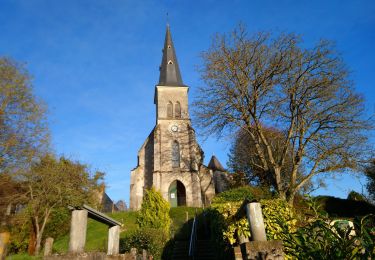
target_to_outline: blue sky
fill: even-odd
[[[264,1],[185,1],[179,0],[171,1],[81,0],[0,0],[0,56],[8,56],[27,64],[27,68],[34,77],[34,87],[36,95],[45,101],[49,108],[49,121],[52,134],[52,147],[56,153],[87,163],[91,168],[106,172],[107,192],[114,200],[125,199],[128,203],[129,193],[130,170],[136,166],[137,151],[155,124],[155,110],[153,102],[154,87],[158,80],[158,68],[160,64],[167,17],[167,13],[184,83],[190,86],[190,103],[194,98],[197,86],[202,84],[196,68],[200,63],[199,53],[209,47],[214,33],[229,32],[240,22],[244,23],[250,32],[262,30],[276,32],[294,32],[303,36],[305,46],[311,46],[322,38],[333,40],[351,70],[358,92],[363,93],[366,99],[367,115],[373,114],[375,109],[374,71],[375,73],[375,1],[342,1],[302,1]],[[360,192],[365,181],[353,175],[345,177],[338,176],[335,180],[328,179],[328,188],[318,190],[315,194],[328,194],[344,198],[352,188]],[[225,164],[229,147],[229,140],[212,137],[205,141],[199,138],[207,160],[214,154]],[[375,139],[372,131],[371,136],[373,144]]]

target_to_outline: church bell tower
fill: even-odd
[[[206,194],[211,198],[215,191],[211,181],[207,182],[203,194],[202,191],[203,180],[211,180],[210,172],[203,164],[203,152],[197,142],[194,129],[192,128],[188,110],[188,86],[184,85],[182,79],[172,38],[169,26],[167,26],[160,70],[159,82],[155,87],[154,101],[156,108],[156,125],[142,146],[138,153],[138,164],[136,168],[131,171],[130,209],[139,209],[143,198],[144,190],[153,187],[161,192],[164,198],[170,202],[171,206],[178,206],[183,205],[199,207],[204,203]]]

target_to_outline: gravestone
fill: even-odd
[[[52,254],[52,251],[54,239],[50,237],[48,237],[45,242],[44,251],[44,256],[48,256]]]

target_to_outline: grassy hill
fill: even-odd
[[[107,243],[108,227],[105,225],[96,221],[89,219],[88,221],[86,239],[85,251],[106,251]],[[190,231],[188,225],[184,225],[186,221],[186,212],[188,212],[188,218],[191,219],[193,218],[196,210],[195,208],[187,207],[179,207],[175,208],[171,208],[170,212],[170,216],[172,220],[172,224],[171,229],[172,233],[178,236],[187,237]],[[120,234],[120,238],[125,236],[127,232],[134,230],[138,227],[136,222],[137,212],[119,212],[107,214],[109,216],[114,219],[123,223],[122,230]],[[65,234],[65,235],[57,239],[54,243],[53,250],[60,253],[67,252],[68,248],[69,238],[69,234]],[[197,209],[197,214],[203,210],[201,209]]]

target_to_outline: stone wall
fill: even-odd
[[[101,252],[86,252],[88,253],[74,254],[70,254],[56,255],[46,256],[42,259],[49,260],[129,260],[144,259],[140,256],[134,255],[130,253],[115,255],[117,256],[109,256],[105,253]]]
[[[189,119],[188,106],[188,87],[184,87],[180,86],[179,87],[163,86],[156,86],[155,96],[156,112],[157,124],[159,124],[161,120],[167,119],[167,106],[170,101],[174,106],[179,101],[181,108],[181,119]]]

